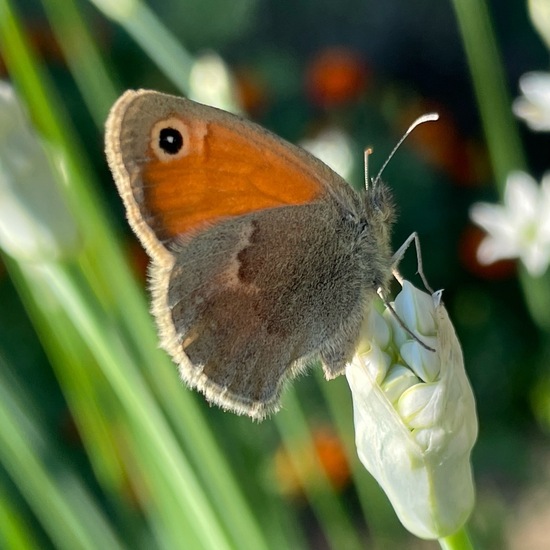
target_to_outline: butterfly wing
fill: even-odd
[[[147,91],[128,91],[115,103],[106,125],[106,153],[131,224],[152,259],[153,310],[159,327],[162,345],[178,363],[182,377],[192,386],[200,389],[212,401],[231,410],[260,418],[276,408],[283,382],[294,375],[309,357],[323,356],[326,373],[331,376],[339,373],[352,354],[364,303],[363,289],[357,280],[359,267],[350,253],[355,226],[349,223],[349,213],[359,211],[359,198],[340,177],[315,158],[245,119],[180,98]]]
[[[130,223],[151,257],[164,258],[174,238],[194,233],[225,218],[280,206],[306,204],[330,194],[355,208],[358,204],[355,194],[344,181],[320,161],[305,151],[286,142],[256,124],[229,113],[182,98],[145,90],[135,91],[129,90],[114,104],[106,124],[106,154],[118,188],[125,203]]]
[[[352,228],[343,221],[338,222],[331,206],[325,203],[283,207],[237,217],[198,233],[194,238],[179,243],[174,267],[168,275],[158,269],[153,284],[153,307],[161,332],[162,345],[175,359],[186,382],[202,391],[208,399],[225,408],[259,418],[277,409],[280,393],[285,381],[296,375],[309,359],[324,355],[328,358],[338,350],[338,361],[331,362],[330,376],[339,374],[352,356],[366,297],[362,286],[357,284],[358,266],[343,243],[352,241]],[[335,240],[335,231],[341,240]]]

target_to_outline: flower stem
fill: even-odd
[[[474,547],[464,526],[459,531],[447,537],[440,538],[439,541],[442,550],[474,550]]]
[[[508,174],[514,170],[525,170],[526,163],[516,122],[512,114],[511,100],[508,94],[504,72],[487,6],[485,0],[452,0],[465,49],[492,164],[496,185],[502,197]],[[518,275],[531,316],[541,330],[550,333],[550,295],[547,291],[550,280],[550,272],[539,278],[531,277],[523,268]]]
[[[117,21],[139,45],[165,75],[183,93],[187,93],[189,89],[189,79],[194,60],[192,56],[181,44],[176,38],[162,23],[152,10],[143,2],[136,0],[128,0],[125,4],[129,9],[120,11],[112,9],[110,3],[103,0],[90,0],[106,16]]]
[[[516,123],[511,111],[511,100],[507,92],[506,81],[495,35],[485,0],[452,0],[469,67],[497,186],[502,195],[508,174],[512,170],[523,169],[526,164]]]

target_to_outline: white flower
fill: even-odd
[[[229,69],[220,56],[213,52],[207,52],[197,57],[192,66],[189,79],[189,98],[201,103],[234,112],[238,112],[238,103],[235,93],[235,85]]]
[[[550,130],[550,73],[544,72],[531,72],[523,75],[520,79],[519,83],[520,89],[523,94],[514,101],[512,107],[514,114],[520,118],[524,119],[528,126],[535,131],[546,131]]]
[[[79,237],[76,225],[60,193],[49,161],[41,142],[28,123],[24,112],[12,87],[6,83],[0,82],[0,246],[9,254],[19,260],[28,261],[40,261],[58,259],[76,251],[79,244]]]
[[[430,296],[404,281],[403,289],[395,300],[394,309],[412,331],[435,348],[435,352],[423,350],[430,355],[427,368],[422,353],[404,353],[413,340],[386,311],[383,316],[372,310],[368,325],[373,326],[385,320],[391,335],[390,339],[376,340],[380,330],[369,332],[369,341],[356,356],[345,372],[353,397],[357,450],[360,460],[385,491],[402,523],[409,531],[422,538],[432,539],[445,537],[456,532],[464,525],[474,506],[474,489],[470,461],[470,454],[477,435],[477,422],[474,397],[464,370],[461,348],[447,313],[441,301],[441,291]],[[386,356],[391,358],[389,368]]]
[[[547,0],[529,0],[528,4],[531,21],[543,40],[544,40],[548,48],[550,46],[550,2]]]
[[[506,184],[503,206],[485,203],[475,203],[470,210],[471,219],[488,233],[480,245],[477,253],[479,261],[485,265],[500,259],[513,258],[520,258],[531,275],[540,276],[545,272],[550,261],[550,172],[544,175],[541,186],[537,185],[536,181],[524,172],[514,172],[509,175]]]
[[[299,145],[321,160],[344,179],[348,180],[353,170],[353,165],[356,155],[353,146],[353,142],[345,132],[338,128],[332,127],[324,130],[318,134],[315,138],[303,140]]]

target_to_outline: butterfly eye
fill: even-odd
[[[159,160],[164,161],[171,161],[187,155],[190,151],[190,143],[188,126],[180,119],[175,117],[171,117],[157,122],[153,127],[151,131],[150,143],[153,151]]]
[[[174,155],[178,153],[181,149],[184,143],[182,134],[176,129],[171,127],[160,129],[158,144],[161,149],[166,153],[170,155]]]

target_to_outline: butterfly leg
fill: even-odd
[[[416,250],[417,260],[417,272],[421,278],[426,289],[430,294],[434,293],[426,278],[424,273],[420,242],[417,232],[413,232],[405,241],[394,254],[392,258],[392,272],[397,281],[402,285],[403,277],[400,273],[397,267],[411,243],[414,241]]]

